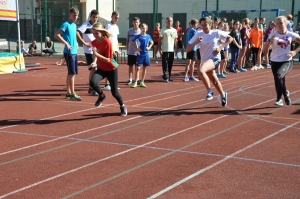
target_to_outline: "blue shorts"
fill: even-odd
[[[78,61],[77,54],[70,54],[64,53],[64,58],[65,58],[68,70],[68,75],[77,75],[78,73]]]
[[[213,62],[215,66],[215,70],[216,69],[218,68],[220,64],[220,60],[217,58],[210,58]]]
[[[138,55],[136,61],[136,66],[138,67],[142,65],[145,66],[150,66],[150,60],[149,55]]]

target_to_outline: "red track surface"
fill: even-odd
[[[281,107],[274,106],[275,92],[271,69],[228,75],[227,79],[221,79],[224,90],[228,91],[228,106],[223,108],[215,98],[211,101],[204,101],[206,92],[201,82],[182,82],[184,62],[176,62],[173,71],[174,82],[166,84],[161,81],[161,65],[152,64],[147,73],[146,89],[140,87],[133,89],[126,85],[128,67],[121,63],[119,70],[119,90],[129,109],[129,116],[120,118],[118,103],[106,90],[107,99],[101,108],[94,108],[96,97],[87,95],[88,71],[85,66],[80,66],[79,74],[76,78],[76,90],[84,100],[80,102],[64,100],[65,90],[66,67],[53,65],[58,58],[36,57],[26,59],[26,63],[39,63],[49,69],[16,74],[1,75],[0,110],[0,198],[119,198],[231,198],[300,198],[300,119],[300,88],[299,84],[300,68],[297,64],[287,77],[287,87],[291,93],[292,105]]]

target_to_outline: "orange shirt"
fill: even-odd
[[[177,27],[179,28],[176,28],[178,36],[177,40],[180,41],[182,41],[182,35],[179,36],[179,34],[184,33],[183,29],[181,27]]]
[[[251,47],[258,48],[262,48],[263,32],[261,29],[252,29],[250,33],[251,44],[254,44],[254,46],[251,45]]]
[[[109,38],[104,38],[104,39],[100,41],[94,40],[91,42],[92,46],[96,47],[99,54],[107,58],[112,58],[114,57],[114,53],[113,49],[112,44]],[[102,70],[105,71],[111,71],[116,69],[116,68],[112,61],[108,62],[102,60],[98,58],[97,61],[97,68]]]
[[[155,38],[155,42],[158,42],[159,38],[159,34],[161,30],[154,29],[156,30],[153,31],[153,39],[154,38]],[[154,37],[154,36],[156,36],[158,37]]]

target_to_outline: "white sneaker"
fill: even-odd
[[[256,65],[254,66],[250,69],[251,71],[258,70],[258,67]]]
[[[258,69],[264,69],[264,68],[261,64],[260,66],[259,64]]]
[[[280,100],[275,101],[275,103],[274,104],[279,106],[283,106],[283,102],[281,98]]]
[[[104,87],[104,90],[109,90],[110,92],[111,88],[110,85],[108,85]]]
[[[154,62],[157,64],[158,64],[158,61]]]
[[[271,65],[269,64],[265,65],[268,67],[266,68],[271,68]]]

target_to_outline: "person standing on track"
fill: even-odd
[[[184,58],[184,54],[185,48],[183,42],[184,30],[183,30],[181,26],[180,28],[180,22],[178,21],[176,21],[175,26],[176,24],[176,28],[175,28],[177,32],[178,37],[177,40],[177,45],[175,51],[177,61],[179,58],[179,49],[181,49],[181,54],[182,60],[187,60]]]
[[[97,58],[97,71],[93,75],[90,81],[90,87],[94,89],[98,93],[99,97],[95,104],[96,107],[101,107],[102,103],[106,98],[104,94],[99,85],[99,83],[103,78],[107,78],[111,85],[111,92],[114,97],[119,103],[121,112],[121,116],[127,116],[127,106],[123,102],[122,98],[118,91],[118,63],[114,59],[114,52],[112,43],[109,38],[111,36],[109,32],[105,29],[103,27],[101,23],[95,23],[92,28],[93,36],[94,34],[95,39],[92,43],[94,56]],[[95,65],[95,61],[91,64]]]
[[[83,45],[84,52],[86,59],[86,63],[90,72],[89,75],[89,81],[96,70],[96,67],[92,67],[91,64],[94,61],[92,49],[91,42],[95,39],[92,33],[92,25],[96,23],[98,21],[99,17],[99,12],[96,10],[92,10],[90,13],[90,17],[89,21],[84,22],[78,29],[77,32],[77,38],[84,46]],[[90,95],[97,95],[97,93],[91,88],[89,88],[88,93]],[[80,34],[82,34],[82,38],[81,36]]]
[[[82,100],[80,96],[75,93],[74,84],[75,86],[75,77],[78,73],[78,62],[77,64],[78,59],[77,55],[78,51],[77,47],[76,28],[76,26],[75,21],[78,19],[79,11],[77,7],[72,7],[69,11],[69,19],[61,25],[60,29],[56,32],[55,37],[56,39],[65,45],[64,50],[64,57],[66,61],[67,65],[68,72],[66,84],[67,84],[67,91],[66,98],[75,101],[80,101]]]
[[[300,47],[290,52],[292,42],[294,41],[300,44],[300,39],[299,34],[287,30],[287,26],[288,22],[286,16],[280,16],[275,19],[276,29],[273,33],[271,33],[264,47],[264,52],[267,53],[270,45],[272,49],[271,56],[271,63],[272,71],[274,78],[275,85],[277,96],[276,100],[274,104],[276,105],[283,106],[282,97],[283,94],[286,105],[290,105],[291,103],[290,96],[290,92],[286,88],[285,81],[285,77],[290,70],[292,69],[293,61],[292,57],[296,55],[300,51]]]
[[[111,34],[110,39],[112,43],[114,52],[114,57],[117,61],[117,57],[118,57],[120,52],[119,51],[119,45],[118,41],[119,29],[117,23],[120,17],[120,13],[117,11],[113,11],[111,16],[111,20],[110,22],[106,24],[105,29]],[[105,85],[104,90],[111,90],[110,84],[109,83],[107,79],[105,79]]]
[[[128,30],[127,35],[126,43],[127,53],[127,65],[129,66],[128,70],[128,74],[129,78],[127,82],[127,85],[131,85],[132,84],[133,72],[133,65],[135,65],[135,70],[137,73],[137,65],[136,67],[137,59],[137,53],[132,47],[130,44],[131,40],[137,35],[140,35],[141,31],[139,27],[140,23],[140,19],[138,17],[134,17],[132,21],[133,27]],[[136,41],[135,44],[136,48],[138,45],[138,44]],[[138,76],[139,78],[139,75]]]
[[[207,95],[206,100],[210,100],[213,99],[214,95],[210,87],[209,81],[211,81],[220,94],[222,107],[227,105],[227,92],[224,92],[222,86],[217,77],[215,71],[216,68],[219,67],[221,59],[220,52],[225,46],[232,42],[233,38],[226,32],[215,29],[216,30],[212,30],[212,20],[207,17],[200,19],[200,23],[202,31],[198,32],[189,42],[189,44],[187,48],[187,52],[192,51],[193,47],[198,44],[200,45],[200,49],[201,59],[202,64],[200,67],[199,74],[203,83],[207,90]],[[223,44],[219,45],[219,39],[226,38],[226,40]]]
[[[174,57],[174,45],[176,50],[177,42],[177,37],[178,37],[176,29],[172,28],[173,22],[173,18],[169,16],[169,17],[166,18],[166,28],[163,28],[161,32],[160,33],[159,46],[161,46],[162,61],[163,79],[165,83],[168,83],[173,80],[170,79],[173,65]]]
[[[153,35],[154,43],[153,48],[154,46],[154,57],[156,61],[155,62],[157,65],[158,63],[158,59],[157,52],[161,52],[160,51],[158,44],[159,36],[161,30],[160,25],[160,24],[158,21],[156,24],[156,28],[157,29],[153,30]]]

